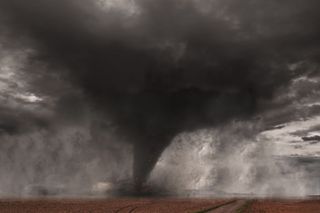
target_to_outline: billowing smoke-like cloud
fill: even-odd
[[[263,112],[287,105],[290,98],[283,99],[279,102],[273,101],[277,94],[293,83],[299,77],[313,77],[318,75],[317,68],[300,69],[302,63],[315,67],[319,58],[319,29],[318,1],[313,0],[306,2],[301,0],[287,1],[205,1],[190,0],[186,1],[169,0],[155,1],[90,1],[68,0],[64,1],[42,0],[0,0],[1,35],[3,48],[21,49],[26,47],[30,50],[19,72],[34,93],[44,97],[43,102],[50,113],[40,116],[39,122],[33,118],[27,119],[39,128],[56,129],[60,126],[82,123],[85,116],[92,113],[108,128],[112,127],[118,135],[126,135],[126,140],[134,145],[134,175],[137,186],[144,182],[162,152],[176,135],[182,132],[221,125],[229,121],[247,119]],[[9,122],[0,125],[2,131],[15,132],[16,125]],[[7,110],[3,117],[9,116],[10,110]],[[278,123],[272,118],[271,124]]]
[[[306,158],[275,157],[277,147],[272,141],[266,142],[265,133],[261,133],[261,122],[245,122],[232,122],[219,128],[200,130],[190,133],[184,133],[175,138],[170,147],[165,151],[152,172],[149,181],[157,186],[178,192],[185,194],[187,188],[187,193],[196,196],[228,196],[233,195],[278,196],[302,196],[319,193],[318,181],[319,173],[316,168],[319,166],[319,160],[306,157]]]

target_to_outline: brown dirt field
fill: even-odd
[[[167,212],[195,212],[202,211],[227,202],[231,200],[222,199],[218,200],[206,199],[122,199],[78,200],[47,200],[4,200],[0,201],[0,212],[3,213],[65,213],[122,213],[136,212],[134,213],[143,212],[160,212],[158,213]]]
[[[242,199],[181,199],[167,198],[159,199],[153,198],[149,199],[145,198],[137,199],[134,198],[130,199],[48,199],[1,200],[0,201],[0,213],[86,213],[150,213],[154,212],[159,213],[165,213],[169,212],[178,213],[201,213],[216,213],[220,212],[227,213],[320,213],[320,199],[306,200],[254,200],[254,201]]]
[[[320,213],[320,199],[315,199],[313,200],[282,200],[284,201],[276,200],[260,200],[252,202],[252,204],[248,207],[246,211],[243,212],[248,213]]]
[[[210,211],[207,212],[209,213],[234,213],[232,212],[238,213],[240,211],[241,207],[245,205],[247,201],[245,200],[240,199],[238,200],[234,200],[234,202],[230,202],[229,204],[221,206],[221,207],[214,209]]]

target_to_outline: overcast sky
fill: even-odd
[[[66,128],[77,126],[96,129],[97,123],[101,131],[111,131],[135,146],[135,166],[137,178],[144,179],[156,163],[162,152],[179,133],[202,129],[220,127],[235,121],[247,121],[259,123],[258,137],[269,142],[278,144],[278,155],[320,156],[320,139],[315,135],[320,135],[320,77],[319,73],[320,43],[319,0],[252,1],[224,0],[160,0],[66,0],[62,1],[46,0],[0,0],[0,137],[25,135],[41,131],[58,133]],[[146,162],[140,153],[145,153],[150,160]],[[96,147],[103,146],[97,142]]]

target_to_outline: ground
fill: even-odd
[[[130,198],[126,199],[44,199],[0,200],[0,213],[40,213],[44,212],[57,213],[136,213],[150,212],[163,213],[169,212],[194,213],[269,213],[320,213],[320,198],[307,199],[301,200],[267,199],[213,199],[190,199],[162,198],[158,199],[154,198]]]

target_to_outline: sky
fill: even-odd
[[[242,127],[234,137],[249,137],[275,146],[272,156],[320,157],[320,139],[314,136],[320,135],[319,62],[320,28],[319,24],[318,1],[287,0],[283,1],[189,0],[138,1],[132,0],[68,0],[64,1],[42,0],[0,0],[0,136],[4,144],[12,143],[20,147],[24,138],[37,133],[47,134],[50,138],[61,137],[68,130],[83,132],[83,140],[92,141],[90,147],[94,150],[104,149],[110,152],[119,152],[116,162],[123,165],[126,160],[121,147],[125,144],[132,146],[133,164],[133,179],[138,188],[145,182],[175,141],[182,135],[210,129],[223,129],[229,126],[232,132],[235,121],[242,125],[255,125],[254,130]],[[42,138],[36,137],[49,147],[56,147]],[[123,176],[122,170],[112,176]],[[7,151],[7,145],[3,145],[3,152]],[[225,130],[220,134],[228,134]]]

